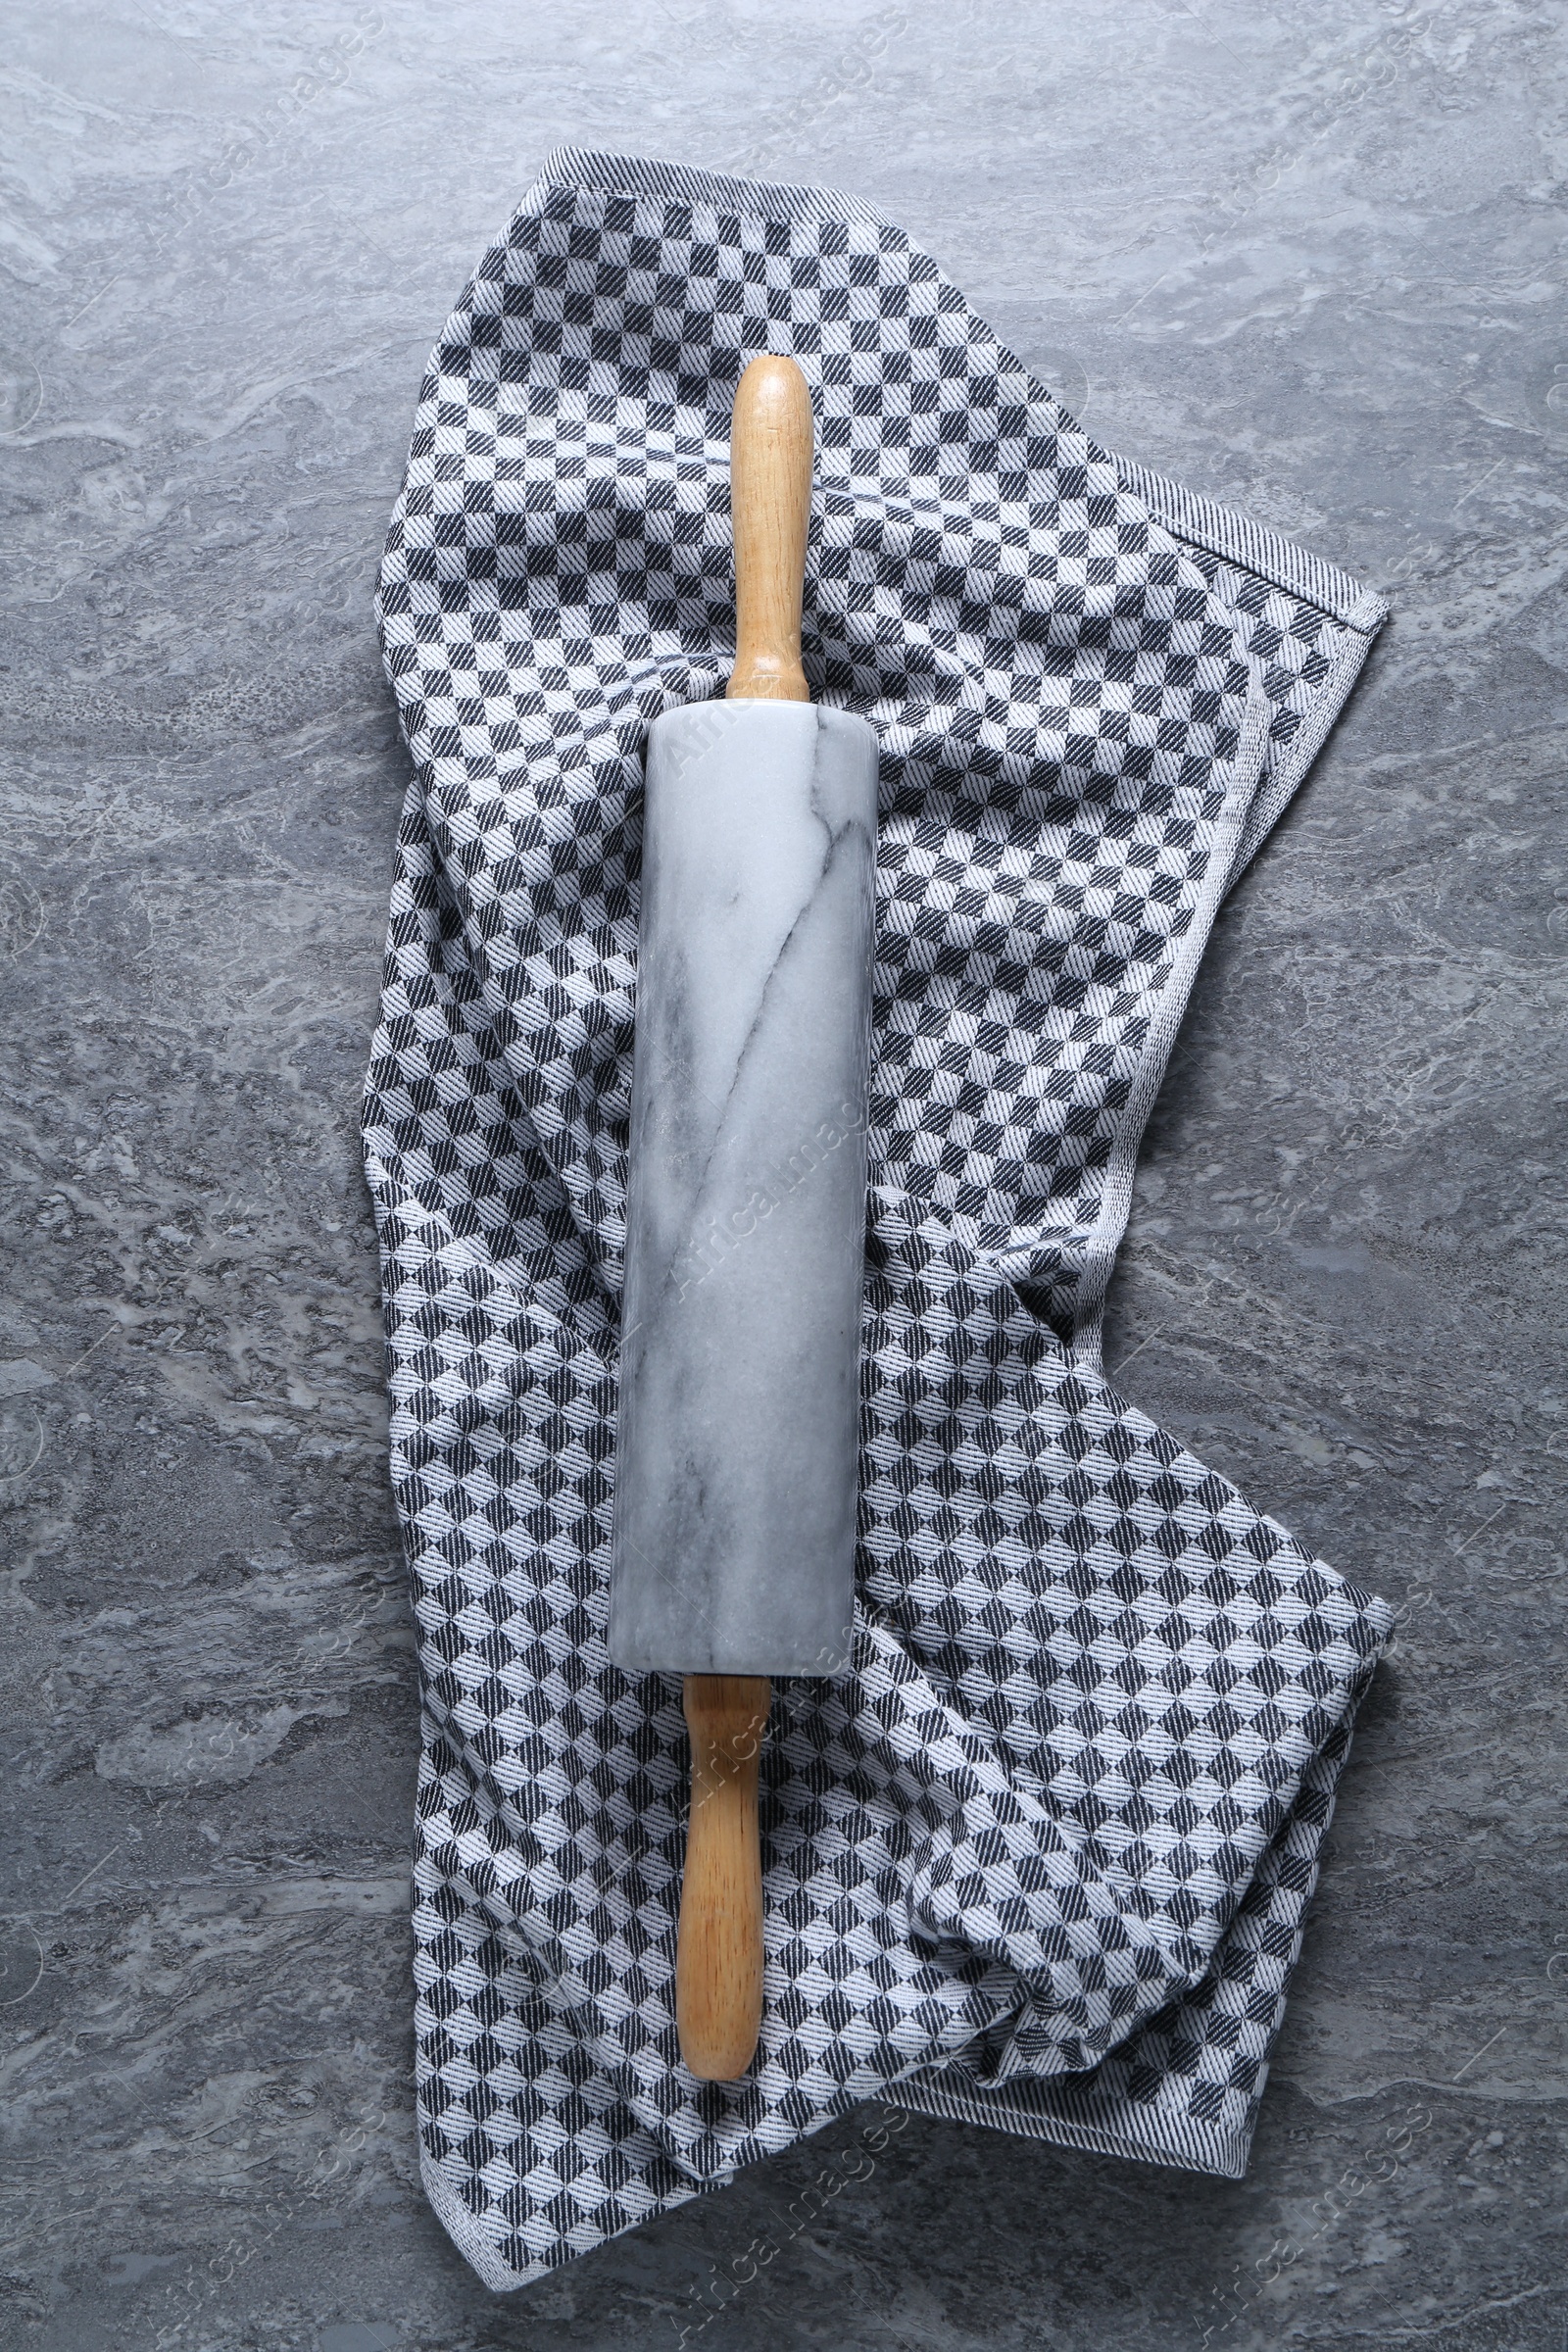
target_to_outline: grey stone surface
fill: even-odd
[[[878,753],[874,730],[847,711],[743,698],[664,714],[652,727],[647,755],[610,1642],[613,1661],[632,1671],[763,1675],[831,1675],[849,1664],[857,1514],[858,1367],[866,1204],[866,1096],[873,945]]]
[[[902,2347],[910,2352],[1421,2344],[1558,2352],[1567,2323],[1568,1911],[1563,1901],[1561,985],[1568,893],[1559,788],[1568,342],[1561,298],[1563,8],[1365,0],[1113,0],[1106,6],[674,0],[553,6],[16,0],[4,32],[3,590],[6,1297],[0,1357],[5,1800],[3,2341],[48,2352],[464,2352],[466,2347]],[[907,2119],[860,2118],[512,2301],[465,2271],[415,2187],[404,1872],[416,1739],[408,1618],[384,1480],[374,1265],[354,1136],[403,766],[371,639],[368,593],[425,354],[467,267],[559,139],[855,188],[899,217],[1102,437],[1394,588],[1397,611],[1329,753],[1220,921],[1146,1151],[1106,1348],[1129,1392],[1338,1564],[1408,1603],[1404,1633],[1365,1716],[1248,2180],[1222,2184]]]

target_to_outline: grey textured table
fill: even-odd
[[[0,397],[3,484],[7,1296],[0,1344],[5,1873],[0,1951],[7,2164],[0,2340],[48,2352],[604,2346],[969,2347],[1561,2346],[1567,2322],[1563,1755],[1560,1035],[1568,858],[1554,794],[1563,680],[1562,8],[1116,0],[1114,6],[567,5],[219,6],[216,0],[36,1],[7,13]],[[1221,920],[1145,1152],[1106,1349],[1128,1392],[1336,1562],[1410,1607],[1367,1710],[1249,2180],[1227,2185],[912,2120],[872,2160],[856,2122],[511,2301],[489,2296],[450,2248],[414,2182],[405,1868],[416,1736],[409,1622],[387,1494],[374,1260],[354,1135],[403,771],[368,603],[422,363],[449,302],[548,147],[564,139],[857,189],[901,220],[1101,437],[1394,589],[1397,612],[1329,754]]]

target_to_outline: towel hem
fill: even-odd
[[[1322,682],[1317,701],[1273,768],[1249,814],[1226,886],[1228,892],[1241,877],[1306,776],[1340,715],[1372,648],[1373,634],[1355,630],[1345,638]],[[1379,611],[1376,627],[1380,627],[1390,609],[1384,599],[1375,598]]]
[[[459,2251],[487,2287],[499,2293],[514,2290],[545,2272],[518,2273],[504,2261],[493,2238],[480,2228],[464,2200],[455,2192],[436,2161],[421,2147],[419,2164],[421,2186],[431,2208]]]
[[[540,168],[539,182],[659,198],[667,203],[707,203],[754,214],[765,208],[790,219],[856,219],[883,229],[898,225],[871,205],[830,187],[762,181],[666,162],[563,145],[548,154]]]
[[[1141,2132],[1120,2108],[1124,2121],[1119,2129],[1096,2116],[1094,2096],[1054,2087],[1049,2082],[1009,2084],[1010,2102],[1000,2112],[980,2088],[970,2095],[915,2079],[895,2082],[880,2094],[884,2102],[943,2120],[966,2122],[1079,2150],[1163,2165],[1227,2180],[1245,2179],[1250,2144],[1188,2120],[1177,2127],[1163,2120],[1158,2132]],[[1030,2090],[1038,2097],[1073,2102],[1080,2111],[1077,2115],[1031,2107]]]
[[[1084,1249],[1084,1268],[1078,1291],[1079,1317],[1071,1344],[1074,1356],[1100,1367],[1104,1307],[1113,1268],[1130,1214],[1138,1152],[1173,1051],[1216,914],[1234,873],[1257,793],[1266,773],[1269,710],[1255,684],[1249,701],[1247,726],[1233,767],[1226,837],[1216,843],[1210,872],[1195,905],[1192,921],[1176,955],[1114,1142],[1095,1227]]]
[[[1171,533],[1243,567],[1370,638],[1388,615],[1389,603],[1380,593],[1284,536],[1252,521],[1245,513],[1213,502],[1136,463],[1116,457],[1128,485],[1154,511]]]

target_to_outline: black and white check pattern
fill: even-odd
[[[414,1569],[425,1707],[416,1876],[419,2109],[427,2188],[457,2241],[490,2285],[514,2286],[805,2135],[866,2095],[1229,2176],[1242,2171],[1351,1721],[1390,1619],[1123,1400],[1098,1369],[1098,1323],[1139,1137],[1215,906],[1343,702],[1382,608],[1338,572],[1114,459],[1078,430],[899,228],[840,197],[564,151],[480,265],[433,354],[380,578],[382,640],[413,760],[365,1129],[384,1258],[396,1489]],[[678,2064],[671,1992],[688,1760],[676,1683],[619,1675],[604,1652],[636,934],[642,739],[660,711],[720,692],[734,650],[726,447],[735,379],[759,349],[794,352],[813,386],[819,443],[805,648],[814,694],[866,715],[883,745],[875,1072],[863,1362],[861,1601],[853,1677],[781,1686],[765,1764],[766,2013],[759,2063],[742,2085],[698,2085]]]

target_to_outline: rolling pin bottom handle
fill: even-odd
[[[682,2058],[691,2073],[704,2081],[737,2081],[752,2062],[760,2029],[762,1982],[762,1897],[758,1800],[759,1759],[770,1702],[770,1684],[761,1677],[691,1675],[684,1680],[683,1704],[691,1740],[692,1790],[676,1959],[676,2020]]]

